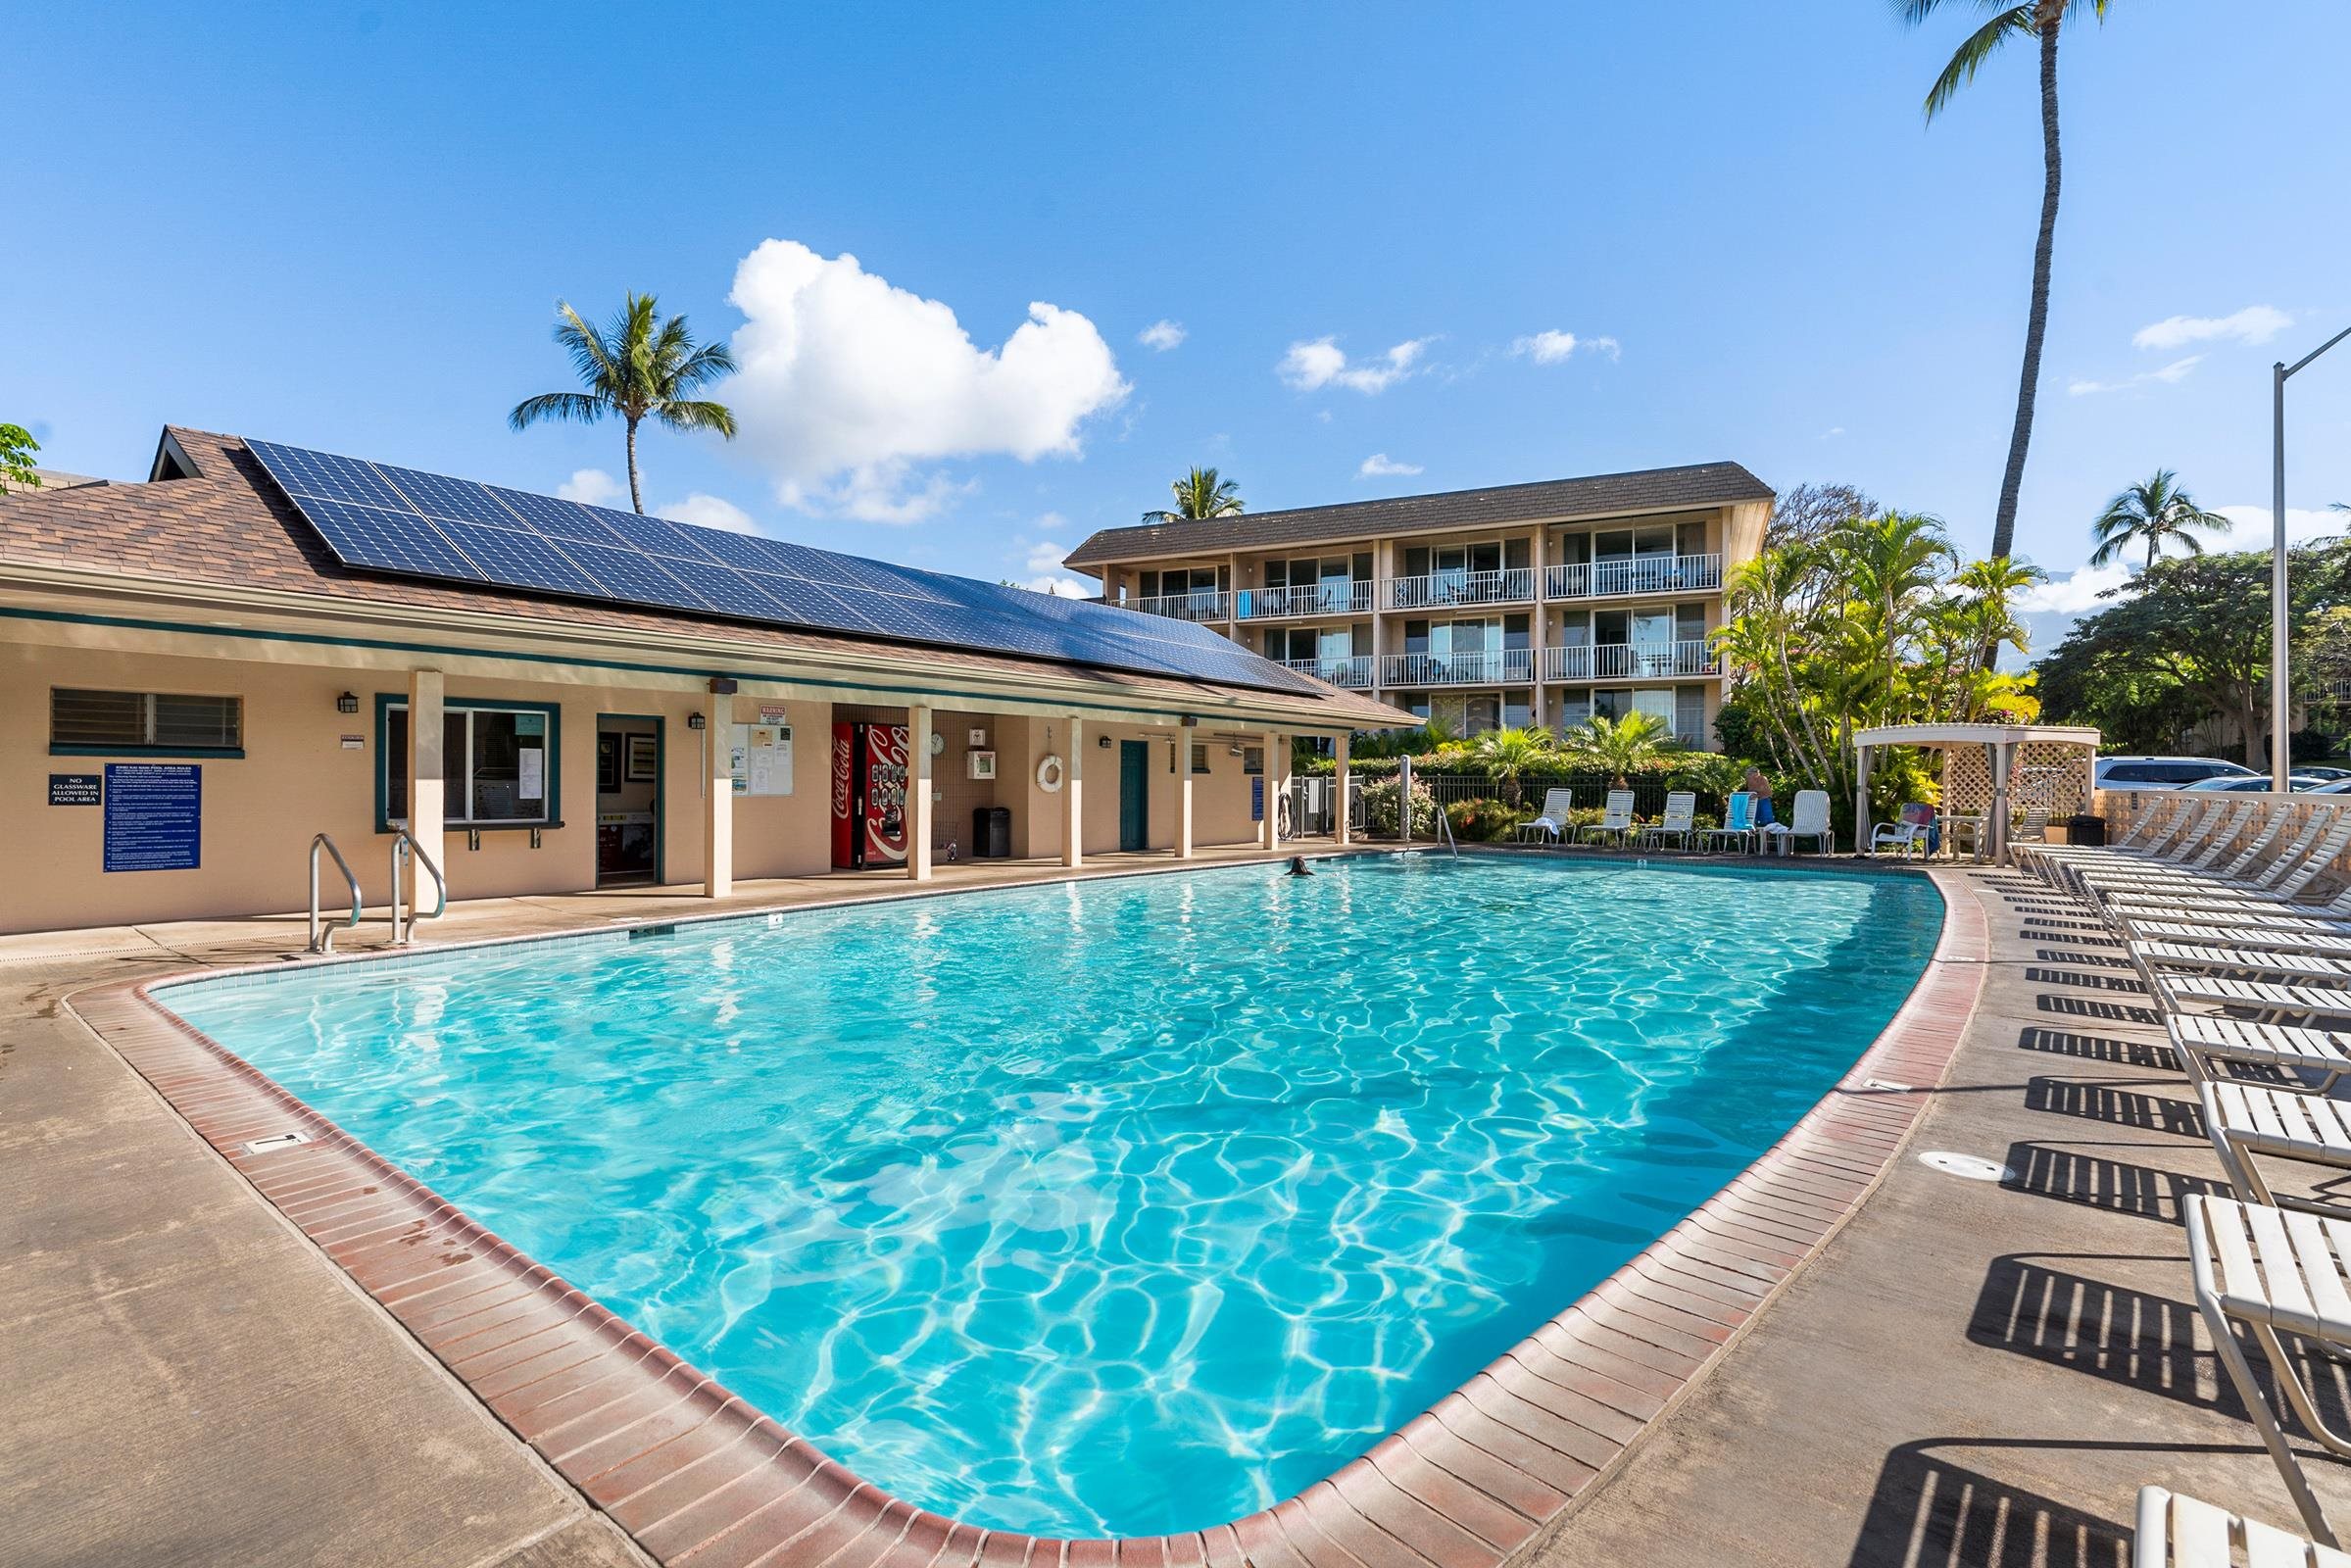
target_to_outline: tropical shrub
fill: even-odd
[[[1520,826],[1534,818],[1537,813],[1531,808],[1489,800],[1473,799],[1453,802],[1445,807],[1445,815],[1457,841],[1494,842],[1514,839]]]
[[[1400,780],[1394,777],[1365,784],[1360,793],[1368,830],[1375,835],[1394,836],[1398,834]],[[1412,830],[1415,836],[1431,836],[1438,830],[1438,808],[1434,797],[1427,787],[1416,782],[1412,790]]]

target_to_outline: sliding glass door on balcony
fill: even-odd
[[[1139,597],[1127,606],[1144,612],[1196,621],[1223,620],[1230,616],[1229,568],[1222,565],[1146,570],[1139,573]]]
[[[1531,562],[1531,541],[1521,539],[1450,545],[1406,547],[1401,553],[1403,572],[1391,582],[1390,608],[1410,610],[1532,601],[1537,587]]]
[[[1342,687],[1366,690],[1373,684],[1368,628],[1338,627],[1287,628],[1266,631],[1264,649],[1267,659]]]
[[[1720,590],[1723,581],[1720,554],[1705,553],[1705,528],[1700,524],[1660,524],[1563,535],[1558,542],[1559,562],[1545,572],[1544,597],[1555,600]]]
[[[1396,687],[1470,684],[1524,683],[1534,679],[1534,655],[1529,645],[1531,619],[1525,614],[1480,618],[1405,622],[1405,652],[1388,657],[1381,671],[1382,685]]]
[[[1264,587],[1242,590],[1235,595],[1237,613],[1243,620],[1366,612],[1373,608],[1372,556],[1366,552],[1353,555],[1267,562],[1263,564]]]

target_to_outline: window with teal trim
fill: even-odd
[[[553,821],[558,755],[555,741],[556,710],[542,705],[451,704],[443,713],[444,820],[455,826],[540,826]],[[408,789],[409,710],[406,704],[384,704],[381,713],[378,750],[382,770],[385,822],[405,824],[409,810]]]
[[[53,752],[68,754],[120,754],[148,753],[187,756],[233,755],[242,748],[242,708],[238,697],[54,688],[51,706],[51,743]]]

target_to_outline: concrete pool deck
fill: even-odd
[[[1943,876],[1992,926],[1986,992],[1942,1093],[1873,1092],[1869,1115],[1919,1112],[1930,1144],[2009,1158],[2021,1174],[2010,1188],[1957,1182],[1901,1157],[1874,1192],[1856,1165],[1801,1227],[1829,1244],[1759,1315],[1752,1307],[1776,1282],[1715,1259],[1676,1282],[1686,1320],[1656,1317],[1658,1298],[1599,1303],[1660,1330],[1565,1353],[1453,1419],[1501,1450],[1528,1444],[1519,1477],[1577,1476],[1556,1506],[1518,1492],[1508,1471],[1456,1453],[1468,1481],[1422,1446],[1400,1457],[1400,1491],[1446,1496],[1459,1539],[1428,1522],[1390,1535],[1358,1484],[1232,1548],[1261,1562],[1493,1562],[1505,1548],[1538,1561],[2033,1562],[2024,1538],[2034,1521],[2101,1544],[2115,1539],[2138,1482],[2157,1479],[2277,1520],[2289,1517],[2274,1474],[2192,1344],[2175,1197],[2212,1174],[2178,1075],[2132,1065],[2161,1055],[2090,934],[2025,927],[1994,877]],[[0,1230],[0,1292],[12,1332],[0,1353],[0,1489],[16,1530],[0,1560],[503,1563],[638,1561],[637,1548],[222,1160],[59,1004],[76,988],[261,957],[287,945],[288,927],[77,936],[85,956],[0,949],[9,1054],[0,1064],[0,1147],[42,1177]],[[614,894],[454,911],[443,941],[710,912],[701,899]],[[926,1541],[900,1519],[896,1537],[861,1527],[838,1554],[805,1535],[771,1561],[965,1560],[987,1542]],[[809,878],[794,889],[747,888],[737,908],[841,897],[843,879]],[[2329,1503],[2351,1494],[2323,1460],[2312,1474]],[[990,880],[1046,880],[1059,867],[989,868]],[[1685,1384],[1654,1351],[1676,1346],[1700,1378]],[[1996,1518],[2011,1532],[1987,1547],[1967,1532]],[[2046,1561],[2103,1560],[2047,1539]],[[902,896],[906,883],[875,881],[854,892]],[[734,1560],[714,1547],[686,1561]]]

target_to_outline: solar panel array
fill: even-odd
[[[342,563],[355,568],[890,641],[1010,655],[1296,694],[1317,690],[1307,679],[1195,624],[800,546],[269,442],[247,441],[248,448]]]

